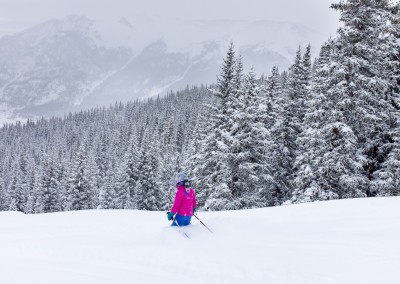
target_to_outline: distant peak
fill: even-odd
[[[64,24],[64,28],[67,29],[84,29],[89,27],[92,26],[95,21],[88,18],[84,16],[76,15],[73,14],[68,16],[62,20]]]
[[[62,19],[56,19],[50,20],[38,25],[24,31],[23,33],[30,32],[40,33],[48,36],[54,33],[61,31],[67,31],[74,30],[85,31],[91,28],[95,21],[89,19],[83,16],[74,15],[70,15]]]
[[[73,14],[71,14],[64,18],[64,21],[75,22],[88,22],[88,21],[90,22],[91,20],[84,16]]]
[[[166,51],[168,47],[166,41],[162,38],[158,40],[148,45],[149,46],[145,49],[148,50],[153,50]]]
[[[133,25],[124,17],[120,17],[119,22],[133,31],[135,31],[135,29]]]

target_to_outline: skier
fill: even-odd
[[[172,226],[177,226],[176,222],[181,226],[185,226],[190,225],[191,218],[195,212],[196,208],[196,200],[195,193],[194,189],[189,186],[189,183],[186,172],[182,172],[177,175],[176,186],[177,190],[174,203],[171,209],[168,213],[168,220],[176,220],[172,224]]]

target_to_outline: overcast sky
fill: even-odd
[[[333,34],[338,26],[338,13],[329,8],[330,4],[339,0],[70,0],[0,0],[0,35],[11,33],[50,19],[61,18],[72,14],[83,15],[95,19],[99,19],[118,16],[123,16],[131,18],[137,15],[153,17],[166,16],[186,19],[190,18],[203,20],[214,19],[231,19],[288,21],[302,24],[328,35]]]

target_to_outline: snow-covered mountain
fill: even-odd
[[[7,106],[8,112],[23,117],[61,115],[67,111],[111,104],[118,100],[125,101],[148,97],[190,85],[214,83],[221,62],[229,43],[233,41],[242,54],[247,68],[253,65],[258,74],[268,73],[273,65],[277,65],[283,69],[288,67],[299,44],[305,45],[311,43],[315,48],[315,53],[326,36],[305,27],[289,23],[281,23],[266,21],[188,21],[173,19],[132,19],[122,18],[115,20],[94,21],[81,16],[71,16],[61,20],[52,20],[15,35],[0,38],[0,104]]]
[[[201,283],[338,284],[374,284],[378,283],[395,284],[399,282],[398,272],[400,260],[400,197],[343,200],[249,210],[218,212],[198,212],[199,218],[209,226],[214,233],[209,233],[194,217],[191,226],[184,229],[191,239],[186,239],[174,228],[169,226],[165,212],[154,212],[123,210],[100,210],[26,215],[15,212],[0,212],[0,267],[1,283],[22,284],[72,283],[76,284],[103,283]]]
[[[129,48],[122,47],[112,48],[99,45],[97,35],[90,30],[93,22],[85,18],[74,16],[62,21],[51,21],[43,24],[14,36],[7,36],[0,39],[0,102],[14,109],[18,109],[21,114],[32,115],[40,115],[59,114],[61,110],[66,109],[71,106],[79,104],[81,99],[99,82],[105,79],[113,70],[117,70],[133,55]]]

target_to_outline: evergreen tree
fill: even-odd
[[[18,211],[18,202],[19,204],[17,193],[19,186],[18,177],[14,175],[9,186],[7,194],[8,211]]]
[[[105,178],[105,184],[101,187],[100,191],[98,208],[101,209],[114,209],[115,207],[114,203],[115,197],[115,190],[114,181],[111,175]]]
[[[296,53],[294,64],[290,67],[287,82],[287,90],[286,88],[287,102],[285,107],[289,115],[291,127],[298,133],[302,132],[301,131],[304,108],[304,97],[305,93],[304,88],[304,80],[305,76],[304,71],[302,64],[302,57],[301,48],[299,47]],[[295,139],[298,137],[294,137],[294,141]]]
[[[33,167],[29,176],[29,188],[27,192],[28,198],[27,197],[27,202],[25,208],[25,213],[30,214],[36,213],[35,212],[35,188],[36,173],[36,169],[37,168]]]
[[[312,77],[312,73],[311,52],[311,45],[309,44],[306,48],[306,49],[303,55],[301,64],[302,70],[302,80],[303,96],[305,99],[309,96],[310,85]]]
[[[70,201],[70,206],[71,210],[80,210],[89,209],[90,199],[90,188],[89,179],[87,175],[86,167],[87,159],[86,150],[82,146],[79,151],[75,157],[75,161],[73,167],[72,175],[69,181],[68,189]]]
[[[333,48],[334,42],[331,40],[322,45],[315,69],[315,74],[312,84],[312,92],[308,98],[307,111],[304,121],[304,133],[297,139],[300,155],[298,155],[296,163],[297,167],[296,190],[293,197],[293,202],[306,202],[320,200],[336,199],[339,198],[333,187],[326,186],[320,172],[330,172],[326,169],[322,170],[323,165],[317,163],[322,161],[321,157],[326,146],[321,134],[322,123],[330,118],[330,111],[333,107],[333,103],[326,95],[329,88],[329,80],[331,65],[331,57],[333,53]]]
[[[295,162],[299,152],[299,146],[297,140],[304,130],[304,119],[306,111],[307,100],[310,92],[311,66],[311,48],[309,44],[303,56],[299,46],[295,57],[294,64],[290,67],[287,75],[283,75],[285,81],[281,84],[286,87],[282,89],[282,95],[278,92],[275,96],[279,110],[280,115],[276,118],[276,123],[273,127],[273,131],[274,142],[271,156],[274,160],[271,162],[275,165],[274,179],[272,193],[272,205],[277,205],[288,199],[294,189],[294,182],[298,169]]]
[[[309,113],[309,119],[315,119],[314,125],[302,139],[303,147],[309,150],[299,158],[301,168],[297,182],[299,186],[292,200],[297,202],[317,200],[329,198],[341,198],[371,196],[375,195],[369,184],[377,170],[381,167],[380,160],[386,157],[384,135],[390,115],[387,111],[389,106],[385,97],[389,86],[387,78],[382,72],[380,64],[386,57],[381,51],[382,47],[387,41],[377,43],[377,39],[381,38],[379,28],[386,21],[383,16],[386,1],[355,1],[349,0],[331,6],[341,12],[341,20],[345,25],[338,30],[338,37],[335,42],[329,65],[316,72],[322,74],[328,70],[328,74],[322,79],[326,82],[323,86],[322,93],[318,92],[313,97],[311,101],[312,108]]]
[[[365,151],[369,157],[369,176],[371,180],[370,187],[370,195],[386,196],[399,195],[398,163],[400,148],[400,83],[400,57],[399,53],[400,49],[399,43],[400,33],[400,16],[398,3],[392,5],[387,1],[380,1],[375,5],[378,5],[376,26],[377,42],[376,47],[378,50],[377,54],[381,56],[375,60],[381,77],[385,78],[387,86],[384,93],[386,105],[380,111],[385,115],[381,118],[383,122],[380,126],[372,143],[369,143]]]
[[[142,210],[151,210],[153,211],[162,209],[163,205],[165,201],[165,197],[163,196],[158,183],[158,165],[159,163],[156,154],[155,144],[150,141],[154,141],[148,132],[146,133],[143,142],[146,147],[142,149],[140,164],[139,163],[138,172],[139,172],[137,184],[135,190],[136,197],[137,203],[137,209]]]
[[[5,189],[4,182],[3,178],[0,175],[0,211],[5,211],[7,209],[6,198],[6,193]]]
[[[259,207],[263,205],[259,196],[259,192],[269,192],[268,183],[271,179],[270,174],[269,162],[267,164],[266,149],[270,141],[269,132],[266,127],[266,116],[270,114],[270,105],[261,102],[260,88],[256,82],[256,76],[252,69],[245,79],[243,85],[243,90],[240,94],[238,102],[238,106],[233,115],[235,122],[231,135],[233,139],[230,161],[231,167],[234,169],[233,174],[234,179],[231,185],[233,199],[231,207],[237,209]]]
[[[42,212],[46,213],[51,212],[57,212],[61,210],[61,207],[59,201],[58,182],[57,177],[58,179],[58,172],[54,162],[51,158],[46,155],[43,159],[42,166],[42,174],[40,178],[40,182],[38,186],[38,191],[41,195],[40,200],[42,204],[41,205]]]
[[[24,191],[23,185],[21,181],[22,179],[21,169],[20,168],[17,161],[14,161],[13,164],[15,166],[11,167],[14,169],[12,173],[11,180],[10,184],[9,185],[7,197],[8,197],[9,210],[12,211],[16,211],[25,212],[26,194]]]
[[[281,81],[281,77],[277,67],[273,67],[270,76],[267,80],[263,91],[265,104],[267,106],[265,124],[270,133],[270,142],[267,149],[267,161],[270,166],[271,175],[272,177],[269,183],[269,191],[261,197],[270,206],[281,204],[290,198],[293,188],[293,161],[296,148],[295,142],[291,139],[296,136],[295,130],[291,128],[288,122],[290,117],[288,113],[285,113]]]
[[[371,0],[361,3],[357,1],[349,1],[332,5],[333,8],[341,12],[341,20],[345,26],[338,30],[339,35],[337,44],[338,48],[338,55],[336,61],[339,67],[345,71],[340,71],[344,79],[339,83],[340,87],[338,91],[351,98],[341,104],[341,110],[349,112],[344,114],[346,123],[351,127],[358,139],[359,147],[362,151],[364,172],[369,181],[373,180],[374,173],[381,168],[381,162],[386,159],[387,153],[385,149],[385,134],[391,114],[387,111],[390,107],[386,96],[390,87],[389,81],[380,63],[385,62],[387,58],[386,50],[391,48],[391,37],[382,35],[381,27],[387,25],[389,4],[387,1],[375,1]],[[363,190],[368,197],[377,194],[368,187]]]
[[[232,115],[237,105],[237,101],[234,78],[239,76],[234,72],[240,69],[236,68],[235,52],[232,43],[221,67],[221,71],[217,81],[217,85],[213,93],[218,99],[217,104],[209,106],[211,115],[208,131],[209,135],[204,140],[199,158],[202,162],[195,171],[201,176],[200,181],[204,188],[199,197],[199,201],[210,199],[217,201],[211,201],[206,204],[206,208],[215,210],[230,209],[235,209],[237,206],[231,207],[229,201],[233,200],[230,184],[235,181],[236,177],[232,175],[232,170],[229,164],[229,158],[230,148],[232,140],[230,136],[231,128],[233,124]],[[220,197],[222,201],[218,200]]]
[[[182,167],[177,171],[179,172],[184,171],[188,173],[190,177],[190,182],[196,190],[196,195],[198,206],[204,205],[207,197],[204,193],[204,185],[202,182],[202,177],[201,164],[204,163],[202,159],[203,154],[201,151],[205,146],[203,143],[208,135],[207,131],[208,115],[207,111],[204,107],[201,111],[199,111],[196,117],[196,122],[194,130],[195,136],[191,138],[183,154],[182,159]],[[173,200],[175,192],[175,174],[171,180],[171,189],[168,193],[168,199]]]

